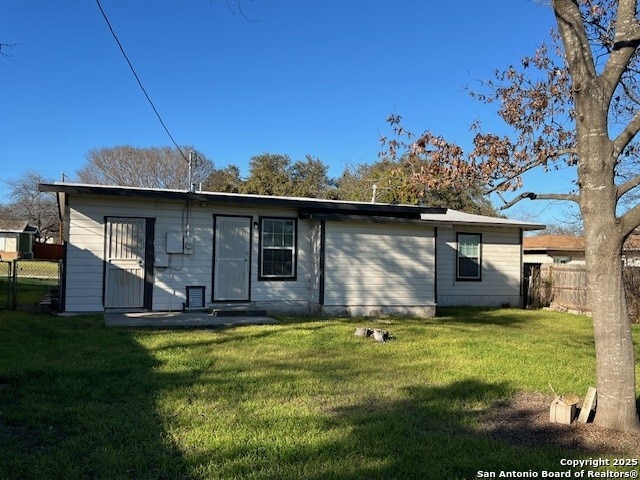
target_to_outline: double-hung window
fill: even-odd
[[[280,279],[294,279],[296,275],[296,231],[297,223],[296,219],[286,218],[260,218],[260,278],[265,280]]]
[[[456,276],[458,280],[481,280],[481,253],[482,239],[481,234],[459,233],[457,236],[457,269]]]

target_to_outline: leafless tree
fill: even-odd
[[[140,148],[129,146],[119,146],[110,148],[99,148],[89,151],[86,165],[76,172],[79,182],[94,184],[130,186],[152,188],[189,189],[189,181],[188,177],[189,165],[188,159],[183,156],[183,152],[195,151],[189,147],[182,147],[182,151],[169,147],[160,147]],[[205,181],[214,170],[213,162],[201,154],[193,155],[191,181],[197,185]]]
[[[6,182],[9,186],[12,203],[2,207],[2,212],[11,219],[20,220],[26,220],[39,229],[38,240],[44,242],[58,235],[60,226],[58,205],[55,197],[50,193],[38,192],[38,183],[45,183],[49,181],[35,171],[28,171],[21,177]]]

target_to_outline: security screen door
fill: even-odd
[[[113,218],[107,218],[106,247],[105,300],[105,308],[142,308],[144,303],[145,255],[145,242],[146,220],[138,218]]]
[[[251,217],[230,217],[218,216],[215,222],[215,236],[214,301],[249,301],[250,257],[250,247]]]

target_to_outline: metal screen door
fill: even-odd
[[[215,257],[214,280],[214,301],[238,301],[249,300],[250,259],[250,246],[251,218],[239,217],[216,217],[215,232]]]
[[[145,255],[145,237],[146,223],[145,219],[113,218],[107,218],[106,247],[105,301],[105,308],[143,308],[145,271],[144,261]]]

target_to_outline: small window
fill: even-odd
[[[481,280],[481,234],[461,234],[457,236],[458,243],[457,258],[457,280]]]
[[[295,279],[296,271],[296,219],[261,218],[260,231],[260,279]]]

